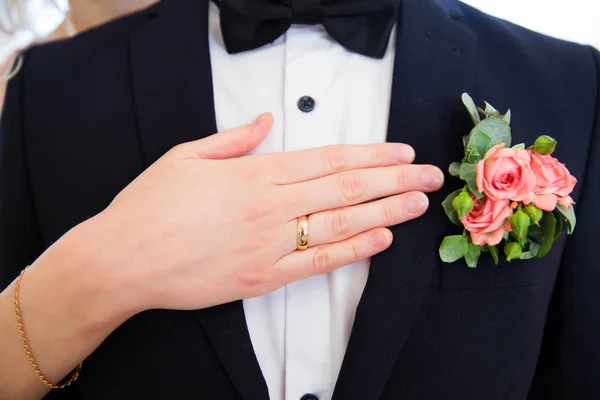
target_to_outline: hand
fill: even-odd
[[[427,210],[428,202],[425,192],[440,189],[444,175],[437,167],[412,165],[414,151],[407,145],[390,143],[356,146],[333,146],[290,153],[264,154],[241,157],[262,142],[272,124],[271,114],[264,114],[254,123],[197,141],[177,146],[160,159],[119,194],[105,211],[91,221],[97,233],[94,241],[104,250],[95,263],[96,270],[125,285],[136,311],[156,308],[177,309],[199,309],[268,293],[295,281],[345,266],[383,251],[391,244],[393,234],[386,228],[420,216]],[[309,250],[296,251],[297,217],[309,214]]]

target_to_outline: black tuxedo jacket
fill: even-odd
[[[598,231],[600,224],[600,154],[599,53],[592,48],[549,38],[484,14],[454,0],[404,0],[398,22],[397,50],[388,141],[409,143],[417,149],[417,162],[445,166],[462,157],[461,137],[473,126],[460,100],[461,92],[469,92],[479,104],[485,99],[502,110],[513,109],[513,141],[531,143],[541,133],[559,139],[557,155],[580,181],[574,193],[579,221],[574,236],[560,239],[546,258],[493,265],[491,258],[484,255],[477,269],[469,269],[462,263],[442,264],[437,249],[443,237],[456,231],[438,204],[461,183],[450,176],[442,191],[431,196],[431,209],[423,218],[392,228],[396,240],[390,249],[374,258],[333,398],[337,400],[506,400],[600,400],[600,272]],[[4,287],[27,265],[70,228],[105,208],[117,193],[172,146],[216,132],[207,31],[207,0],[166,0],[162,3],[71,39],[28,50],[24,69],[9,85],[0,138],[0,284]],[[139,314],[120,327],[85,361],[81,377],[71,389],[49,394],[51,399],[114,400],[150,399],[267,400],[267,388],[254,354],[240,301],[208,309],[190,312],[152,311]]]

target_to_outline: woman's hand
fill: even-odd
[[[118,195],[108,208],[91,222],[100,240],[95,240],[104,250],[94,263],[96,271],[128,288],[134,312],[154,308],[177,309],[200,309],[240,299],[263,295],[295,281],[314,275],[322,274],[369,257],[386,249],[392,242],[391,232],[385,228],[421,216],[429,204],[423,192],[439,189],[443,181],[443,173],[436,167],[411,165],[415,153],[408,145],[387,143],[361,146],[334,146],[291,153],[266,154],[241,157],[259,144],[271,128],[273,117],[265,113],[255,123],[176,147],[159,160]],[[309,214],[309,250],[296,252],[297,217]]]
[[[142,174],[118,195],[105,211],[74,228],[44,253],[23,276],[19,302],[29,342],[41,370],[51,382],[59,382],[83,360],[116,328],[136,313],[150,309],[199,309],[268,293],[297,280],[328,272],[371,256],[386,249],[392,241],[391,232],[385,228],[421,216],[429,204],[423,193],[441,188],[444,174],[436,167],[411,165],[415,153],[408,145],[387,143],[362,146],[334,146],[291,153],[244,156],[261,142],[271,128],[272,117],[266,113],[253,124],[175,147]],[[14,325],[13,284],[0,294],[0,390],[7,399],[39,399],[47,392],[29,366]],[[296,251],[297,217],[309,214],[309,249]]]

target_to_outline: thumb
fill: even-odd
[[[273,118],[271,113],[263,113],[254,122],[226,131],[214,134],[203,139],[188,143],[185,147],[187,152],[196,158],[205,159],[224,159],[240,157],[245,155],[257,147],[264,139],[270,130],[273,124]]]

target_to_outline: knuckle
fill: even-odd
[[[351,245],[351,249],[353,256],[356,261],[364,259],[363,252],[361,249],[361,243],[358,238],[354,240],[352,240]]]
[[[396,210],[393,205],[391,201],[387,201],[382,204],[382,210],[384,221],[387,227],[391,225],[395,222],[397,213]]]
[[[261,265],[255,265],[253,266],[249,266],[240,276],[238,280],[239,284],[244,291],[252,293],[262,293],[265,287],[268,286],[271,280],[268,270]]]
[[[347,156],[344,152],[341,151],[339,147],[330,147],[324,149],[321,154],[322,160],[323,168],[326,173],[338,173],[344,171],[348,169],[349,163]]]
[[[398,168],[397,177],[397,183],[399,190],[403,191],[406,190],[408,181],[408,176],[407,169],[403,167],[399,167],[401,168]]]
[[[339,185],[341,192],[342,198],[349,204],[353,203],[356,200],[361,197],[365,190],[366,184],[364,178],[361,173],[351,172],[351,173],[340,174],[340,181]]]
[[[312,271],[308,271],[310,276],[316,275],[320,275],[329,271],[333,264],[333,258],[330,252],[325,249],[317,249],[313,255],[312,266]]]
[[[331,234],[334,239],[338,239],[347,237],[351,233],[351,228],[350,221],[347,214],[343,211],[334,211],[332,213],[330,225]]]
[[[387,152],[386,152],[382,146],[377,146],[375,147],[374,156],[376,165],[385,165],[387,160],[389,159]]]

